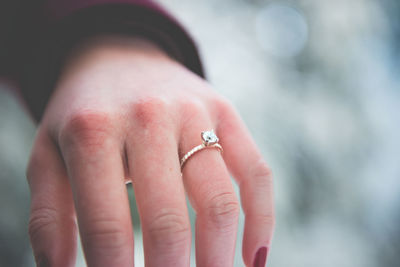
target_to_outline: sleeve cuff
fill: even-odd
[[[53,15],[47,18],[49,20],[30,34],[29,40],[36,40],[28,47],[19,71],[17,78],[21,88],[21,92],[35,120],[40,121],[50,96],[57,80],[66,56],[72,47],[81,40],[94,35],[112,33],[119,33],[127,35],[140,35],[154,41],[172,57],[183,64],[190,70],[202,77],[205,76],[196,46],[191,38],[183,28],[171,17],[155,4],[147,1],[138,1],[144,4],[109,3],[89,5],[83,3],[92,1],[83,1],[81,5],[67,9],[57,9],[61,12],[48,12]]]

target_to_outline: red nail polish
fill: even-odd
[[[257,252],[254,261],[253,266],[256,267],[265,267],[267,257],[268,249],[267,247],[261,247]]]

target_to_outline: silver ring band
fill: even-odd
[[[201,137],[203,141],[203,143],[202,144],[195,147],[188,152],[181,158],[180,162],[181,170],[183,169],[184,165],[191,156],[200,151],[207,148],[214,148],[218,149],[221,153],[223,152],[223,148],[222,147],[218,142],[219,141],[218,137],[214,134],[213,130],[209,131],[205,131],[201,133]]]

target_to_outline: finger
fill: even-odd
[[[183,167],[183,180],[191,203],[197,215],[196,220],[196,258],[197,266],[233,266],[234,255],[237,232],[239,211],[240,207],[227,169],[218,149],[214,148],[206,148],[191,156],[187,161]],[[192,120],[185,127],[182,133],[181,142],[181,146],[182,156],[198,145],[202,143],[201,132],[212,128],[210,121],[199,116]]]
[[[29,231],[31,242],[37,265],[40,266],[47,264],[46,266],[74,266],[76,255],[76,240],[77,236],[74,210],[73,205],[72,195],[64,166],[56,147],[47,134],[40,132],[37,136],[27,171],[27,176],[31,192],[31,211],[29,223]]]
[[[133,234],[127,193],[124,180],[124,169],[121,150],[121,143],[116,134],[117,129],[110,118],[105,115],[91,114],[75,116],[64,128],[60,138],[61,149],[64,156],[74,197],[75,206],[83,248],[88,266],[133,266]]]
[[[243,257],[247,266],[264,266],[266,261],[267,254],[270,247],[275,222],[273,200],[273,190],[271,174],[269,169],[242,121],[236,112],[228,104],[221,112],[220,120],[218,126],[218,132],[220,135],[220,143],[224,149],[224,159],[231,172],[236,179],[240,187],[242,207],[245,214],[245,227],[243,241]]]
[[[133,186],[142,226],[145,260],[146,266],[171,266],[175,267],[184,266],[189,266],[191,238],[190,224],[180,170],[177,149],[176,137],[172,133],[168,125],[166,129],[158,121],[163,121],[164,115],[157,112],[152,115],[148,114],[152,107],[143,110],[146,115],[140,119],[137,127],[127,141],[127,151],[130,174],[133,179]]]

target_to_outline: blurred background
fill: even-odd
[[[194,36],[200,48],[209,79],[217,91],[232,101],[243,117],[273,171],[277,217],[276,230],[267,266],[292,267],[320,266],[363,267],[400,266],[400,68],[400,2],[396,0],[313,0],[284,1],[250,0],[201,0],[162,0],[161,2],[178,17]],[[35,127],[13,96],[5,91],[6,84],[0,84],[0,231],[0,266],[34,266],[26,231],[29,209],[29,194],[24,172],[35,133]],[[140,232],[135,232],[137,262],[141,266],[142,249],[140,243]],[[242,228],[238,234],[236,266],[243,266],[241,259],[241,242]],[[81,254],[77,266],[85,266]],[[137,215],[133,212],[134,222],[138,224]]]

